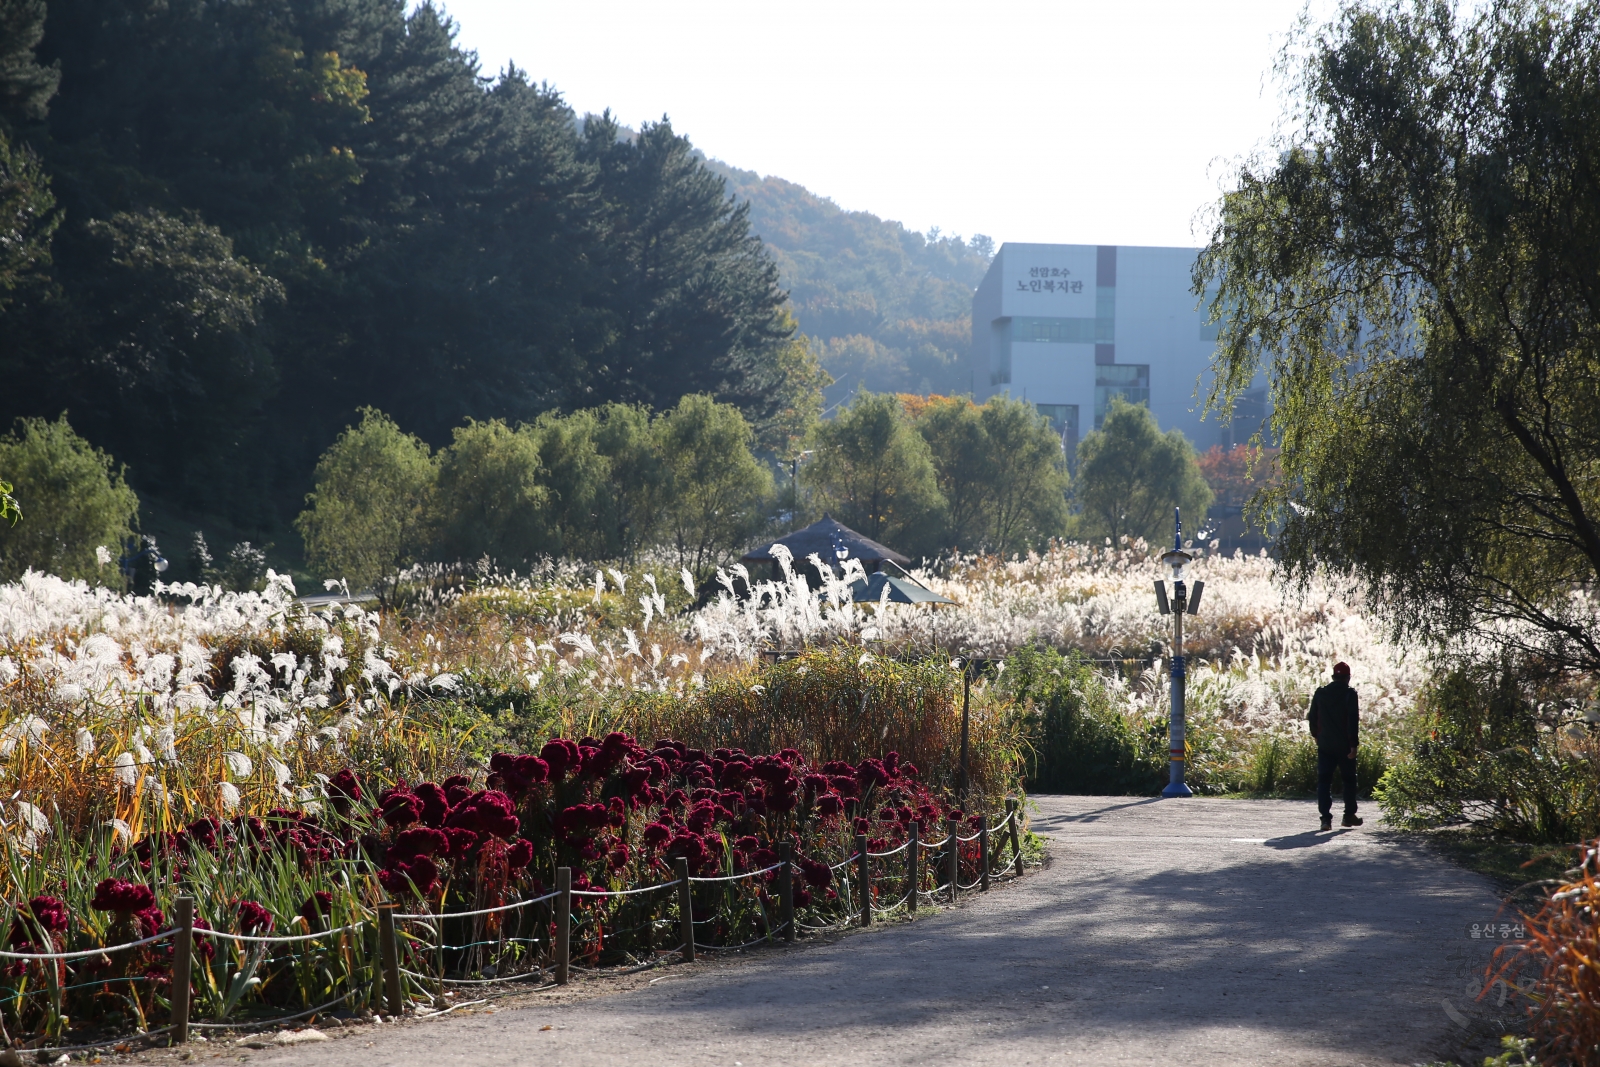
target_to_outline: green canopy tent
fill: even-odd
[[[877,603],[884,599],[884,590],[888,590],[887,600],[891,603],[930,604],[955,604],[955,602],[912,581],[891,577],[881,571],[852,583],[853,600],[858,603]]]

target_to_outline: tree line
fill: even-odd
[[[619,403],[668,410],[685,394],[706,394],[738,409],[765,450],[783,447],[817,410],[823,375],[786,308],[775,264],[724,185],[666,120],[626,132],[607,116],[579,118],[556,91],[513,67],[486,78],[436,5],[365,0],[0,0],[0,393],[0,424],[69,412],[75,429],[128,465],[127,480],[164,507],[223,515],[240,528],[279,529],[298,511],[316,460],[359,408],[381,408],[437,449],[465,419],[531,422],[543,413]]]

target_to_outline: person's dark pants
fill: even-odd
[[[1343,785],[1344,814],[1351,817],[1357,813],[1357,793],[1356,760],[1348,756],[1347,751],[1318,751],[1318,775],[1317,792],[1319,812],[1324,819],[1331,818],[1332,808],[1332,780],[1335,769],[1339,770]]]

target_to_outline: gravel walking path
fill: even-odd
[[[1451,1053],[1470,1033],[1494,1028],[1495,1001],[1477,1002],[1468,994],[1493,945],[1470,937],[1471,926],[1497,919],[1497,897],[1487,882],[1374,825],[1326,834],[1315,832],[1315,807],[1307,802],[1037,797],[1033,826],[1051,839],[1049,867],[954,910],[753,959],[664,969],[605,996],[581,989],[483,1012],[391,1027],[364,1027],[338,1041],[255,1053],[262,1065],[571,1065],[674,1065],[1081,1064],[1271,1065],[1275,1067],[1413,1064]]]

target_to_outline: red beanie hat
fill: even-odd
[[[1349,677],[1351,673],[1351,669],[1347,663],[1342,661],[1335,664],[1332,675]]]

